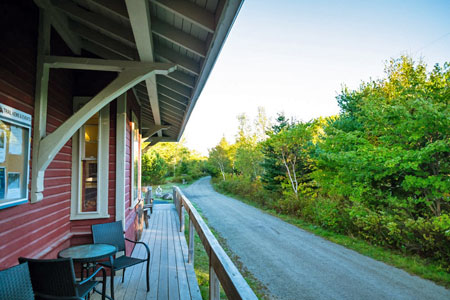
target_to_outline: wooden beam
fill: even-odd
[[[174,108],[184,112],[186,111],[186,106],[182,105],[175,101],[169,98],[164,96],[165,95],[160,95],[160,104],[162,105],[166,105]]]
[[[168,76],[180,83],[190,88],[194,88],[195,86],[196,78],[195,76],[191,76],[181,71],[175,71],[170,73],[169,72]]]
[[[150,146],[152,146],[159,142],[174,142],[175,140],[171,137],[166,137],[160,136],[162,137],[157,136],[159,137],[152,137],[148,138],[145,142],[150,142]]]
[[[147,139],[146,138],[151,136],[158,132],[158,131],[163,130],[167,130],[171,127],[167,125],[154,125],[148,128],[143,128],[143,133],[142,135],[143,139]]]
[[[94,6],[106,11],[110,14],[122,19],[125,21],[129,21],[129,19],[127,9],[125,3],[121,0],[84,0]]]
[[[73,31],[84,39],[93,43],[99,46],[107,49],[119,55],[124,58],[131,60],[138,60],[138,54],[136,49],[128,46],[99,32],[81,24],[76,22],[70,22],[70,27]]]
[[[164,111],[162,111],[161,114],[164,118],[164,120],[168,121],[172,124],[177,125],[178,128],[181,123],[179,119],[180,118],[174,117],[173,116],[168,114]]]
[[[149,2],[146,0],[125,0],[126,5],[130,19],[130,21],[139,56],[141,61],[152,62],[154,61],[153,42],[151,31],[151,22]],[[159,105],[157,93],[156,78],[155,76],[151,76],[145,81],[149,100],[153,115],[154,120],[156,125],[161,125],[161,119],[159,109]],[[160,130],[157,135],[162,136],[162,132]]]
[[[58,64],[55,60],[51,65],[61,68],[71,68],[80,69],[83,67],[89,70],[118,71],[122,72],[116,78],[85,105],[68,119],[52,133],[41,140],[39,150],[39,156],[32,158],[38,162],[33,167],[37,169],[37,175],[34,190],[38,199],[42,197],[42,192],[44,189],[44,173],[49,164],[64,145],[85,122],[106,105],[141,81],[146,79],[152,74],[156,72],[165,73],[173,71],[175,67],[157,63],[144,63],[127,61],[123,62],[100,60],[102,59],[70,58],[61,57],[62,62]],[[115,63],[120,67],[115,67],[111,66],[107,67],[106,63]],[[56,59],[55,57],[47,56],[46,58]]]
[[[155,45],[155,54],[177,64],[181,67],[189,72],[194,74],[194,75],[198,76],[200,72],[200,65],[194,60],[182,55],[176,51],[165,46],[157,45]]]
[[[176,93],[171,90],[159,85],[158,88],[158,93],[170,98],[179,103],[187,106],[189,102],[189,100],[185,97],[181,96],[180,94]]]
[[[188,88],[167,76],[157,76],[157,83],[165,87],[170,89],[175,92],[179,93],[179,94],[188,98],[190,98],[192,91],[192,89]]]
[[[33,138],[33,158],[38,157],[41,139],[45,137],[46,133],[47,117],[47,106],[49,71],[49,67],[44,64],[44,57],[50,53],[50,38],[51,28],[50,19],[47,11],[40,8],[39,13],[38,44],[37,49],[37,65],[36,78],[35,101],[34,117]],[[37,193],[36,186],[37,188],[38,168],[34,166],[38,161],[33,159],[32,172],[32,185],[30,198],[32,203],[42,200],[42,194]]]
[[[49,0],[33,0],[40,8],[45,10],[49,16],[51,23],[55,29],[58,33],[74,54],[79,55],[81,54],[81,43],[79,38],[74,34],[73,34],[69,28],[69,25],[67,17],[56,9]]]
[[[109,50],[101,46],[90,41],[86,40],[82,38],[82,48],[93,54],[94,54],[102,58],[110,60],[120,60],[127,59],[127,58]]]
[[[215,23],[214,14],[213,14],[205,9],[200,7],[192,2],[188,1],[180,0],[151,0],[152,2],[177,15],[193,23],[207,31],[214,34],[215,28]]]
[[[167,108],[167,106],[161,106],[161,112],[164,113],[169,116],[174,118],[176,120],[182,120],[184,115],[181,111],[181,113],[174,110],[170,108]]]
[[[152,32],[156,35],[161,37],[203,58],[206,56],[206,46],[205,42],[183,31],[164,22],[159,21],[155,19],[152,22]]]
[[[175,64],[157,63],[149,63],[133,61],[114,60],[110,60],[90,58],[55,56],[45,56],[44,63],[51,68],[77,69],[84,70],[106,71],[121,72],[127,70],[134,70],[153,69],[152,73],[165,74],[175,69]]]
[[[91,12],[80,7],[71,1],[59,1],[53,0],[52,4],[66,14],[72,19],[85,25],[99,30],[103,33],[115,39],[132,47],[135,47],[133,36],[131,29],[121,24],[115,22],[108,18],[98,14]]]

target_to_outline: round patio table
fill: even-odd
[[[113,255],[117,252],[117,247],[112,245],[106,244],[86,244],[84,245],[79,245],[67,248],[62,250],[58,253],[58,257],[63,258],[71,258],[75,262],[81,263],[82,267],[81,274],[81,280],[83,280],[83,275],[85,269],[86,271],[86,277],[89,277],[89,268],[95,268],[97,262],[100,260],[108,257],[112,266],[114,259]],[[112,298],[106,295],[106,298],[111,299]],[[95,292],[99,292],[95,288],[94,289]]]
[[[107,244],[88,244],[84,245],[80,245],[67,248],[63,250],[58,253],[58,257],[65,258],[72,258],[74,262],[87,263],[92,262],[96,262],[101,259],[112,256],[117,252],[117,248],[115,246]]]

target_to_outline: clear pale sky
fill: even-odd
[[[264,107],[268,116],[274,118],[278,112],[306,121],[316,117],[333,115],[339,112],[335,98],[343,84],[356,89],[360,82],[383,77],[384,61],[407,54],[417,60],[422,57],[429,67],[450,60],[450,0],[432,1],[377,1],[299,1],[248,0],[245,1],[191,116],[183,136],[186,140],[188,147],[205,154],[225,136],[229,142],[233,142],[237,128],[237,115],[244,112],[253,120],[259,106]]]

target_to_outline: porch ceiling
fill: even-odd
[[[156,133],[161,141],[179,141],[192,111],[242,3],[244,0],[66,0],[35,0],[36,4],[50,14],[53,25],[69,46],[76,53],[83,49],[101,58],[110,59],[170,62],[177,64],[178,70],[166,75],[159,75],[135,86],[134,91],[141,105],[143,134],[145,138],[149,138],[150,130],[155,125],[169,125],[169,129]]]

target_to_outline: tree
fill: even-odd
[[[276,145],[269,139],[264,142],[260,143],[260,150],[263,156],[261,163],[262,171],[261,180],[263,184],[263,188],[268,191],[279,193],[281,193],[282,189],[282,184],[286,179],[286,171],[283,165],[278,163],[279,159],[279,155],[274,147]],[[267,133],[269,137],[278,134],[282,129],[286,128],[286,129],[293,125],[293,122],[291,122],[286,118],[284,114],[280,113],[277,118],[275,123]]]
[[[283,166],[285,171],[285,176],[291,191],[297,200],[299,197],[299,191],[306,195],[311,193],[313,185],[311,182],[310,174],[314,169],[314,162],[312,155],[314,148],[313,140],[315,127],[313,122],[304,123],[300,122],[294,125],[285,126],[276,134],[270,134],[270,138],[266,141],[267,147],[271,147],[275,153],[279,158],[276,163]]]
[[[148,184],[158,184],[163,182],[163,179],[167,172],[168,168],[167,164],[163,158],[159,154],[159,153],[153,150],[150,150],[142,156],[142,179],[143,183]]]
[[[230,146],[226,140],[224,136],[217,146],[209,150],[209,157],[208,161],[211,165],[219,170],[222,176],[224,182],[226,179],[225,174],[231,170],[231,166],[230,162],[229,153]]]
[[[352,91],[345,88],[337,98],[342,111],[338,119],[331,122],[325,131],[326,136],[320,144],[319,167],[316,178],[329,193],[346,197],[352,201],[374,210],[401,211],[413,217],[432,215],[440,216],[443,210],[449,211],[450,169],[450,111],[449,107],[450,91],[450,64],[445,64],[443,68],[437,65],[428,74],[424,62],[414,63],[408,56],[395,60],[391,60],[385,68],[386,78],[380,80],[363,83],[359,89]]]
[[[267,117],[264,107],[258,107],[257,117],[256,118],[254,122],[255,130],[256,141],[259,143],[263,141],[268,138],[268,134],[267,133],[272,125]]]

